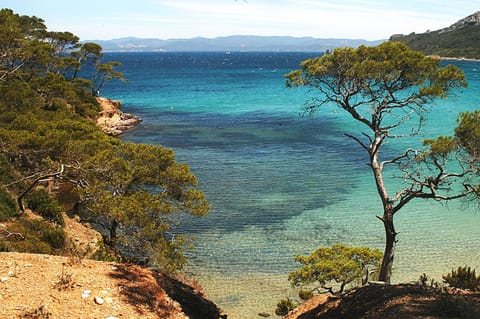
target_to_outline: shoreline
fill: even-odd
[[[465,61],[480,62],[480,59],[471,58],[461,57],[450,57],[435,55],[428,55],[428,57],[434,58],[442,60],[446,60],[461,61]]]
[[[100,107],[99,117],[95,120],[97,125],[106,135],[113,136],[118,136],[140,124],[144,120],[138,118],[131,114],[122,112],[121,110],[122,102],[103,97],[96,97]]]

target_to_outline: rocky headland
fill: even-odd
[[[120,101],[113,100],[103,97],[97,97],[97,100],[100,106],[99,116],[96,120],[97,125],[101,128],[104,133],[111,136],[119,136],[124,132],[131,129],[143,121],[129,113],[125,113],[120,110],[122,105]]]

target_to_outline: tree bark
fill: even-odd
[[[396,233],[394,225],[393,218],[395,211],[394,205],[389,197],[383,178],[383,164],[379,163],[379,151],[384,139],[384,137],[381,132],[376,132],[375,137],[369,148],[371,169],[374,175],[377,191],[382,202],[383,210],[383,217],[378,217],[383,222],[385,231],[385,249],[379,276],[379,281],[382,281],[389,285],[390,283],[391,276],[396,245]]]
[[[381,219],[384,225],[386,240],[384,253],[381,267],[379,277],[379,281],[383,281],[387,284],[390,284],[391,277],[394,257],[397,240],[396,239],[396,233],[393,221],[393,212],[390,210],[393,208],[386,208],[384,215]]]
[[[36,184],[42,180],[50,178],[55,178],[61,175],[64,171],[64,166],[62,163],[61,168],[58,172],[55,172],[50,174],[46,174],[39,177],[32,182],[17,198],[17,203],[19,207],[20,213],[18,214],[20,214],[24,213],[25,209],[25,208],[23,204],[23,198]]]

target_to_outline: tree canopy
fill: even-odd
[[[93,43],[79,43],[79,38],[68,32],[49,32],[42,19],[19,15],[8,9],[1,9],[0,15],[0,112],[0,207],[12,208],[12,201],[7,198],[7,193],[17,198],[17,210],[22,210],[24,197],[39,185],[47,181],[58,186],[61,190],[56,192],[59,201],[68,207],[75,206],[73,211],[92,224],[104,229],[106,241],[117,248],[120,243],[125,250],[141,247],[141,251],[150,258],[151,262],[170,272],[180,268],[184,262],[183,252],[186,244],[180,235],[172,233],[168,217],[175,213],[186,213],[198,216],[205,215],[209,210],[209,206],[202,192],[197,189],[197,181],[187,165],[176,162],[174,152],[161,146],[129,143],[104,135],[94,122],[100,108],[94,94],[109,81],[117,79],[123,80],[123,73],[116,71],[119,62],[103,62],[102,47]]]
[[[293,286],[313,286],[313,289],[321,288],[332,293],[343,293],[347,285],[365,285],[371,277],[370,276],[378,270],[382,255],[379,250],[373,250],[366,247],[359,247],[347,246],[343,244],[337,244],[330,247],[321,247],[308,256],[299,255],[295,257],[295,261],[301,263],[301,267],[290,273],[289,278]]]
[[[426,149],[408,148],[397,154],[384,154],[381,149],[387,141],[391,143],[400,138],[406,139],[420,133],[428,110],[434,106],[435,99],[444,98],[450,93],[467,85],[462,71],[451,65],[440,67],[440,60],[424,56],[424,54],[410,49],[404,44],[396,42],[387,42],[375,47],[344,48],[335,50],[330,54],[302,62],[301,69],[290,72],[287,76],[287,86],[308,86],[317,93],[314,98],[305,104],[305,113],[313,114],[321,107],[336,106],[345,111],[353,120],[362,123],[364,130],[346,135],[355,141],[368,155],[368,163],[374,177],[375,187],[383,207],[383,212],[377,216],[384,224],[386,240],[383,260],[379,279],[386,282],[390,281],[397,236],[393,219],[394,215],[414,199],[448,200],[477,195],[479,182],[478,155],[475,150],[478,146],[478,130],[475,121],[479,116],[466,113],[460,117],[460,124],[456,131],[456,137],[443,137],[425,142]],[[395,189],[388,189],[385,182],[384,169],[388,166],[395,166],[402,174],[402,183]]]

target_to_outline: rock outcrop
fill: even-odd
[[[449,32],[466,27],[467,26],[476,26],[480,25],[480,11],[477,12],[464,18],[460,20],[448,27],[438,30],[439,33]]]
[[[131,114],[122,112],[121,110],[121,102],[102,97],[96,97],[101,109],[100,114],[96,121],[97,125],[101,128],[104,133],[111,136],[116,136],[120,135],[124,132],[131,129],[143,121],[136,117]]]

